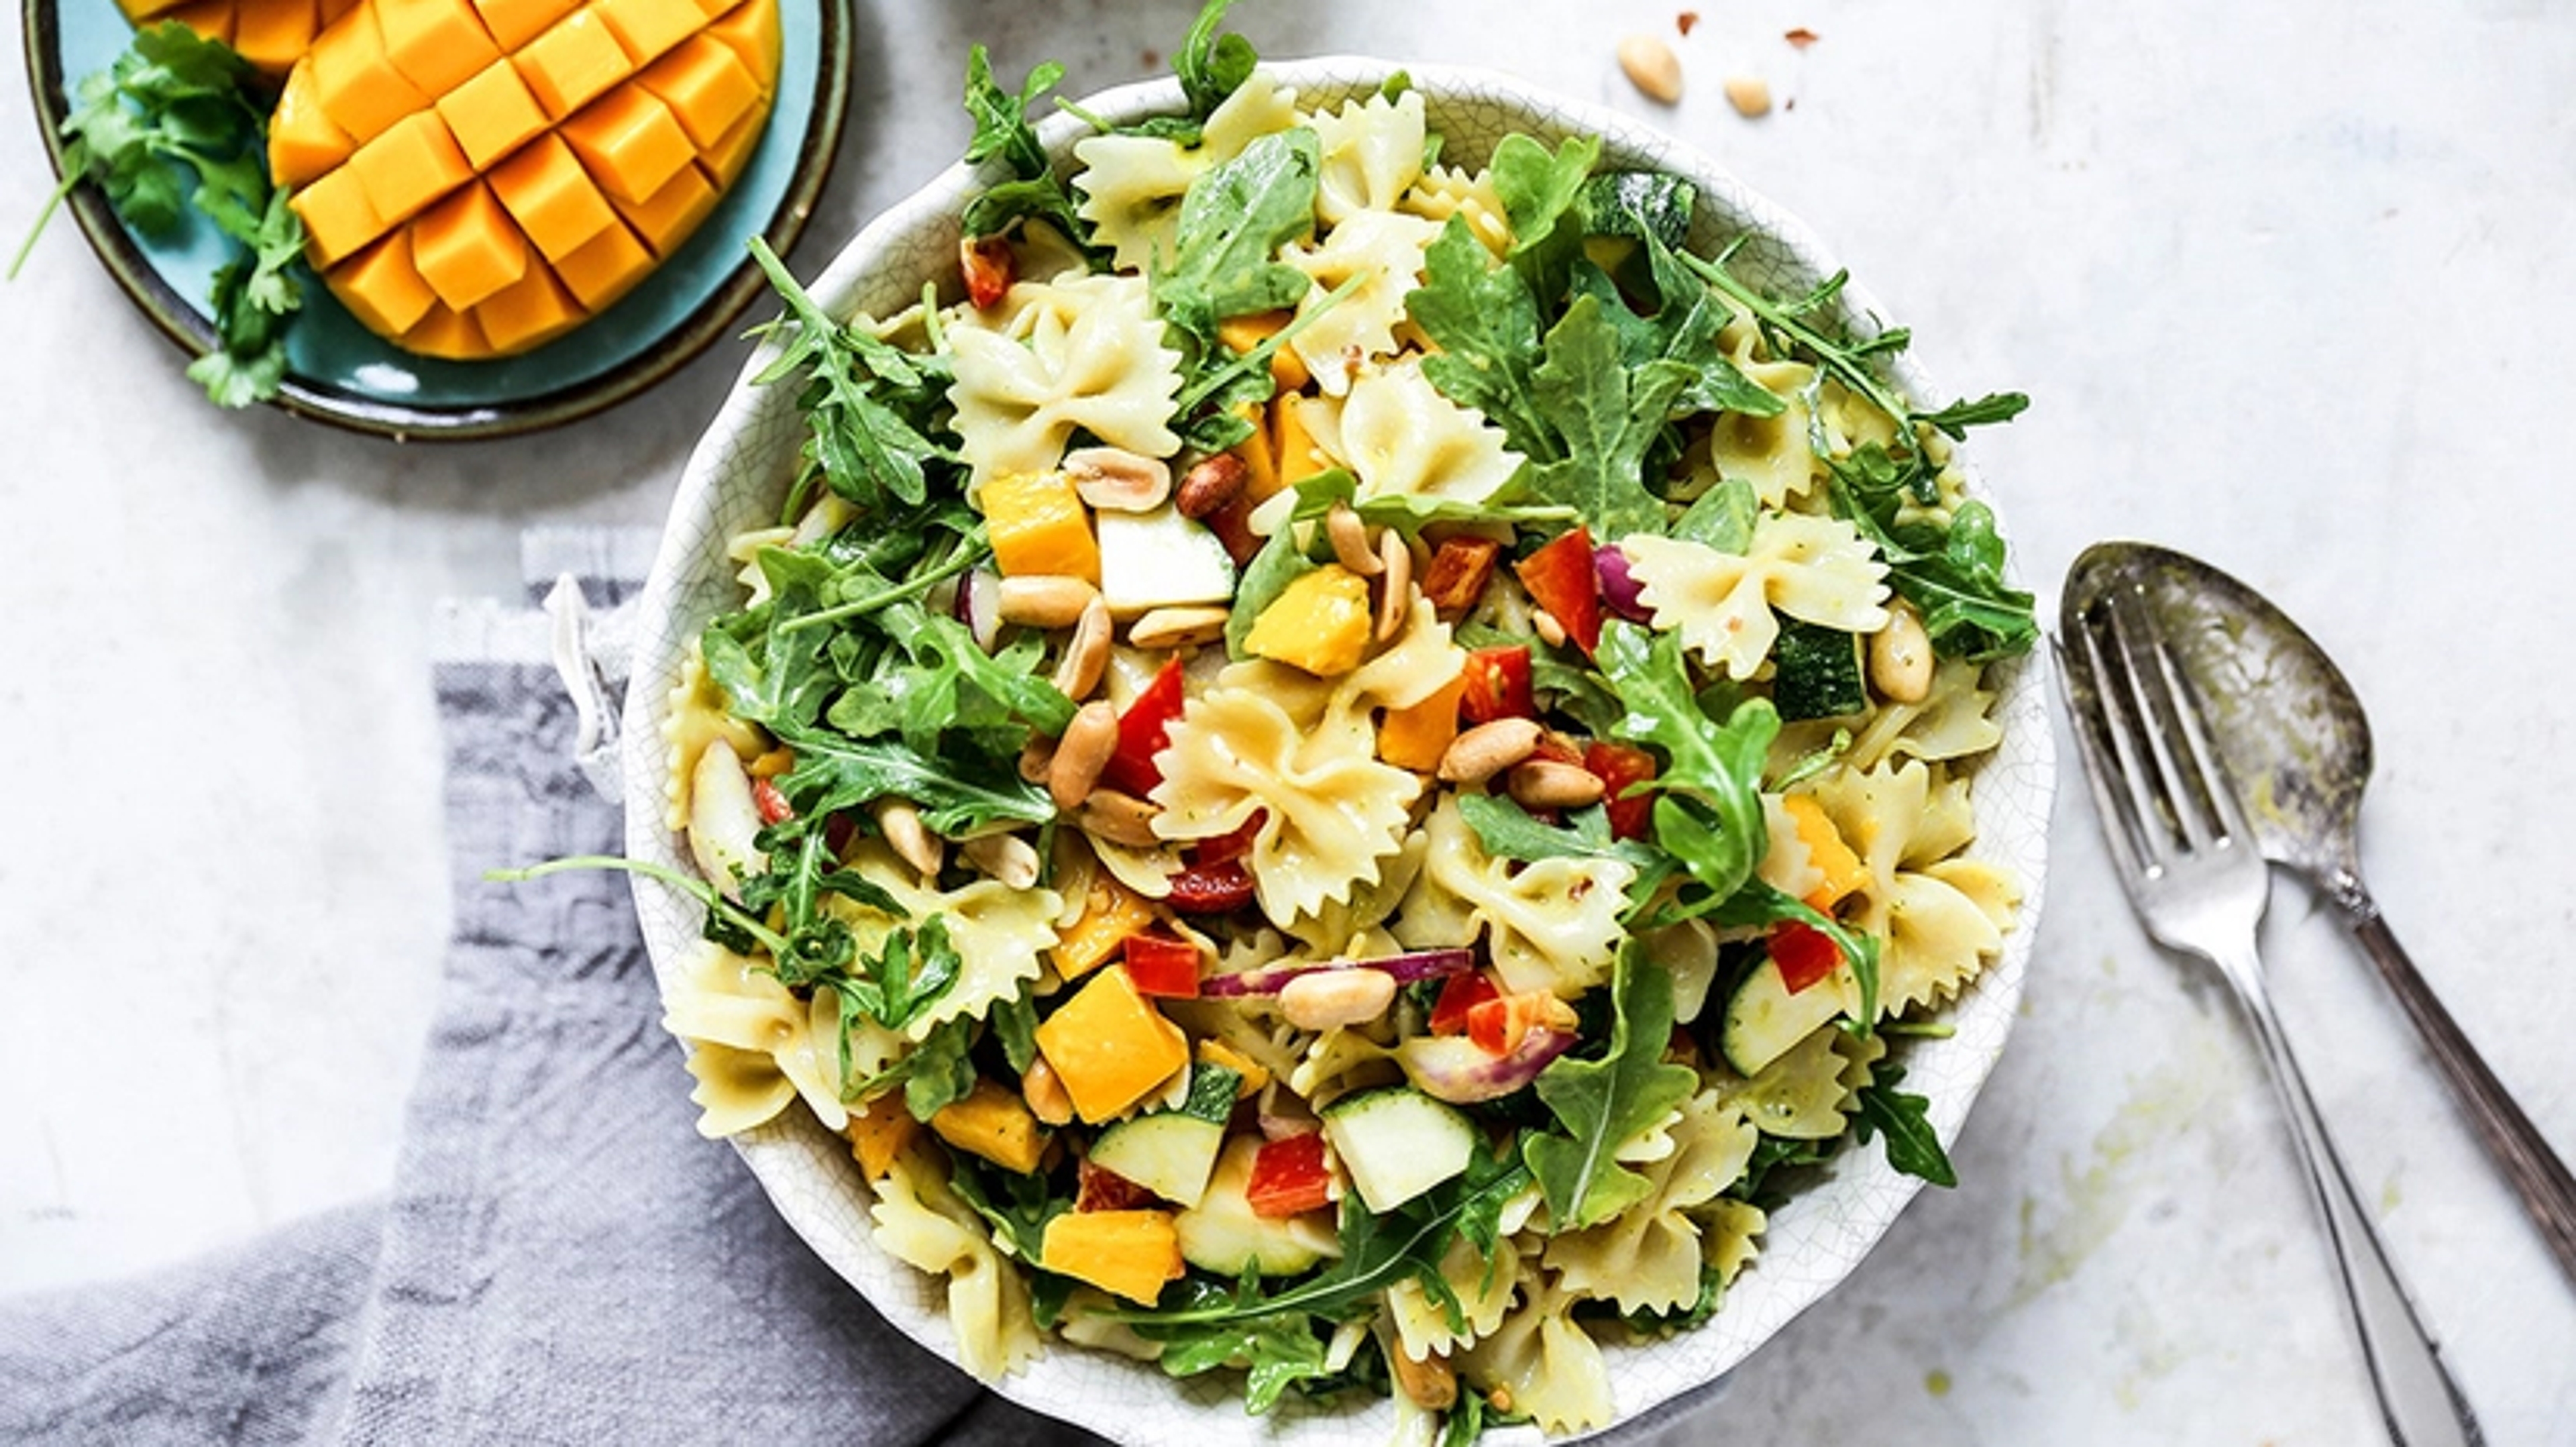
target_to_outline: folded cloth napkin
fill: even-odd
[[[621,848],[619,811],[575,763],[576,711],[549,659],[547,619],[530,607],[452,608],[433,684],[444,727],[455,930],[389,1201],[334,1211],[219,1256],[139,1281],[0,1301],[0,1441],[106,1443],[506,1442],[549,1443],[829,1442],[847,1447],[1096,1441],[1003,1401],[893,1331],[782,1224],[731,1150],[697,1137],[678,1052],[658,1024],[658,998],[623,876],[582,872],[515,886],[485,882],[487,869]],[[637,588],[650,539],[585,531],[536,537],[529,548],[532,599],[561,568],[578,572],[591,605],[608,608]]]

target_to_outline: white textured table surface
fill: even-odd
[[[1672,4],[1255,3],[1237,20],[1272,53],[1363,52],[1493,66],[1663,122],[1805,217],[1920,337],[1919,360],[1952,390],[2026,389],[2033,411],[1977,448],[2045,612],[2073,554],[2099,537],[2143,536],[2206,556],[2268,592],[2333,650],[2371,707],[2382,763],[2365,817],[2365,859],[2384,904],[2456,1016],[2563,1154],[2576,1154],[2576,1088],[2562,1064],[2575,1015],[2576,846],[2560,815],[2576,793],[2564,448],[2576,233],[2576,11],[2534,0],[2112,7],[1856,0],[1712,5],[1685,39]],[[137,1272],[385,1188],[446,929],[438,763],[425,666],[438,599],[515,591],[519,531],[534,523],[658,521],[687,450],[743,356],[723,346],[648,399],[545,437],[465,447],[393,447],[264,413],[216,414],[64,223],[0,297],[0,743],[21,778],[0,841],[0,1293]],[[2222,997],[2149,947],[2120,900],[2080,785],[2068,778],[2025,1020],[1956,1151],[1963,1185],[1923,1197],[1851,1281],[1750,1361],[1715,1414],[1747,1440],[2343,1444],[2373,1441],[2374,1415],[2276,1112]],[[2390,1003],[2332,922],[2285,882],[2265,936],[2289,1029],[2393,1250],[2498,1445],[2576,1442],[2576,1299],[2473,1147]],[[1178,38],[1191,7],[862,1],[853,124],[799,269],[956,154],[967,128],[952,99],[966,44],[989,39],[1005,75],[1059,56],[1079,90],[1135,77]],[[23,95],[0,123],[0,232],[13,240],[51,183]],[[1692,88],[1670,111],[1628,89],[1610,50],[1631,29],[1674,38]],[[1754,123],[1726,108],[1719,80],[1760,73],[1785,107]]]

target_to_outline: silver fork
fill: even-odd
[[[2084,767],[2121,882],[2147,930],[2160,945],[2207,959],[2228,982],[2267,1064],[2326,1230],[2374,1389],[2391,1436],[2402,1447],[2478,1447],[2484,1440],[2470,1407],[2442,1363],[2435,1343],[2409,1301],[2331,1140],[2276,1018],[2260,967],[2255,937],[2268,900],[2269,871],[2204,733],[2197,703],[2130,586],[2117,586],[2062,621],[2072,637],[2056,642],[2060,681]]]

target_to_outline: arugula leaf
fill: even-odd
[[[1604,859],[1628,864],[1644,876],[1659,876],[1671,868],[1671,861],[1659,851],[1633,841],[1618,840],[1610,834],[1605,811],[1598,805],[1570,812],[1567,828],[1544,824],[1506,796],[1462,792],[1456,797],[1460,813],[1490,857],[1535,862],[1553,858]]]
[[[1532,375],[1540,357],[1542,329],[1538,307],[1526,281],[1508,265],[1490,265],[1489,254],[1462,218],[1452,217],[1425,253],[1425,282],[1406,296],[1407,314],[1440,348],[1423,362],[1423,372],[1441,393],[1461,405],[1474,408],[1503,430],[1510,448],[1539,463],[1561,458],[1565,452],[1536,396]]]
[[[932,439],[946,428],[948,365],[943,357],[908,355],[855,324],[841,325],[814,302],[762,238],[753,237],[748,248],[785,306],[780,316],[751,330],[751,337],[778,342],[781,354],[751,380],[755,386],[772,385],[794,376],[804,379],[799,401],[808,428],[797,495],[815,475],[863,511],[880,511],[897,501],[918,506],[930,495],[933,475],[951,485],[962,468],[953,450]]]
[[[1174,256],[1151,276],[1152,295],[1166,320],[1213,349],[1217,323],[1229,317],[1292,307],[1312,285],[1305,273],[1272,258],[1282,246],[1312,234],[1320,170],[1320,141],[1313,130],[1301,127],[1258,138],[1232,159],[1196,178],[1185,194],[1178,216]]]
[[[1675,522],[1671,535],[1678,539],[1700,543],[1722,553],[1741,557],[1749,549],[1759,507],[1758,495],[1752,484],[1741,478],[1724,479],[1693,502]]]
[[[1754,696],[1738,701],[1722,724],[1710,717],[1693,691],[1677,636],[1615,621],[1606,626],[1596,658],[1627,711],[1614,730],[1621,738],[1658,746],[1667,760],[1654,785],[1661,791],[1651,815],[1656,843],[1679,859],[1694,878],[1720,898],[1731,896],[1749,879],[1769,840],[1759,789],[1761,772],[1780,722],[1769,701]]]
[[[1995,530],[1992,512],[1983,502],[1967,501],[1953,510],[1946,528],[1932,519],[1908,520],[1903,511],[1916,472],[1875,444],[1855,451],[1851,459],[1829,464],[1829,491],[1836,513],[1852,522],[1889,563],[1889,586],[1917,608],[1937,655],[1979,662],[2022,654],[2034,647],[2039,636],[2032,595],[2004,581],[2005,544]]]
[[[925,1124],[946,1106],[971,1094],[977,1077],[969,1053],[975,1037],[976,1020],[971,1016],[961,1014],[942,1022],[909,1053],[878,1078],[899,1075],[903,1082],[906,1110]],[[857,1094],[868,1094],[863,1087]]]
[[[1147,1322],[1134,1327],[1140,1336],[1165,1344],[1157,1362],[1171,1377],[1186,1378],[1221,1368],[1236,1367],[1246,1370],[1245,1411],[1256,1416],[1270,1412],[1288,1389],[1301,1382],[1324,1380],[1334,1375],[1326,1363],[1325,1343],[1304,1313],[1288,1312],[1249,1318],[1231,1318],[1208,1322]],[[1183,1311],[1212,1304],[1231,1305],[1232,1296],[1210,1283],[1195,1280],[1180,1306]]]
[[[1174,69],[1195,120],[1203,122],[1252,74],[1259,58],[1251,43],[1238,33],[1218,33],[1232,0],[1207,0],[1174,57]]]
[[[1049,174],[1052,166],[1027,112],[1065,76],[1065,66],[1051,60],[1033,68],[1016,94],[1000,86],[993,73],[987,48],[978,43],[970,49],[963,102],[976,127],[963,158],[970,165],[997,158],[1003,161],[1014,177],[1025,180]]]
[[[1499,142],[1488,165],[1497,193],[1504,205],[1516,240],[1507,258],[1541,307],[1551,306],[1565,294],[1573,262],[1581,255],[1584,230],[1582,191],[1601,150],[1597,137],[1567,136],[1553,153],[1526,134],[1513,133]]]
[[[1632,370],[1622,355],[1618,335],[1595,296],[1578,297],[1547,335],[1544,360],[1531,376],[1535,399],[1566,445],[1563,458],[1532,468],[1529,489],[1539,499],[1571,506],[1598,537],[1617,539],[1633,533],[1663,531],[1666,505],[1643,485],[1644,458],[1666,425],[1668,405],[1692,379],[1687,365],[1659,359]]]
[[[1424,528],[1437,524],[1531,524],[1572,521],[1574,509],[1559,505],[1527,505],[1514,500],[1518,488],[1511,482],[1493,497],[1483,501],[1408,493],[1379,494],[1362,500],[1357,495],[1357,481],[1347,470],[1338,468],[1314,475],[1294,485],[1297,500],[1288,518],[1292,523],[1323,519],[1337,503],[1350,505],[1365,525],[1394,528],[1409,538],[1418,536]]]
[[[1476,1152],[1467,1172],[1383,1216],[1370,1213],[1354,1195],[1345,1198],[1341,1219],[1341,1257],[1323,1270],[1274,1294],[1242,1293],[1216,1301],[1199,1300],[1174,1310],[1122,1309],[1103,1314],[1135,1325],[1208,1325],[1300,1313],[1334,1319],[1345,1317],[1398,1280],[1417,1279],[1438,1299],[1455,1300],[1439,1270],[1452,1240],[1464,1239],[1489,1258],[1499,1235],[1500,1214],[1505,1204],[1531,1182],[1531,1173],[1511,1152]]]
[[[1859,1143],[1866,1145],[1874,1134],[1883,1135],[1886,1160],[1896,1169],[1944,1188],[1957,1185],[1956,1172],[1928,1119],[1928,1097],[1894,1090],[1905,1074],[1903,1067],[1882,1060],[1873,1066],[1871,1081],[1855,1094],[1854,1134]]]
[[[1041,1271],[1042,1247],[1047,1222],[1073,1208],[1073,1201],[1055,1192],[1044,1174],[1022,1174],[987,1166],[963,1151],[951,1151],[951,1185],[954,1192],[989,1223],[995,1244],[1034,1271]]]
[[[1588,234],[1658,241],[1668,249],[1684,246],[1695,210],[1697,187],[1688,179],[1662,172],[1622,171],[1593,175],[1581,189],[1579,197]]]
[[[1622,950],[1613,975],[1614,1017],[1608,1055],[1599,1061],[1562,1057],[1539,1074],[1534,1088],[1562,1129],[1525,1136],[1521,1151],[1545,1197],[1555,1230],[1579,1230],[1610,1219],[1644,1198],[1652,1183],[1614,1158],[1619,1147],[1654,1126],[1693,1092],[1697,1077],[1689,1067],[1663,1060],[1673,1027],[1674,1005],[1670,975],[1631,944]]]
[[[1054,805],[1043,790],[1026,782],[1007,766],[978,766],[970,772],[948,757],[927,755],[895,740],[854,740],[808,730],[790,739],[796,763],[775,781],[799,813],[822,814],[859,808],[885,797],[912,801],[934,833],[956,836],[997,823],[1044,823],[1054,817]]]

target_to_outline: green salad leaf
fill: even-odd
[[[1193,180],[1179,209],[1174,256],[1152,274],[1152,294],[1165,319],[1213,351],[1217,324],[1227,318],[1294,306],[1312,285],[1305,273],[1273,258],[1281,247],[1311,235],[1321,166],[1320,144],[1313,130],[1301,127],[1258,138],[1232,159]]]
[[[1780,722],[1769,700],[1750,696],[1737,701],[1723,721],[1711,717],[1693,688],[1678,636],[1615,621],[1605,626],[1597,657],[1611,687],[1627,711],[1614,730],[1628,741],[1650,744],[1665,754],[1665,766],[1653,784],[1660,791],[1651,814],[1655,837],[1701,885],[1720,898],[1732,896],[1750,878],[1767,845],[1768,831],[1760,794],[1761,772]]]
[[[1928,1097],[1894,1089],[1904,1076],[1904,1067],[1883,1060],[1873,1065],[1871,1081],[1855,1094],[1854,1138],[1866,1145],[1874,1135],[1883,1137],[1886,1158],[1895,1169],[1941,1187],[1956,1187],[1956,1172],[1928,1119]]]
[[[1534,1089],[1556,1119],[1558,1129],[1524,1136],[1521,1150],[1545,1197],[1553,1227],[1561,1233],[1597,1225],[1640,1201],[1652,1187],[1647,1178],[1615,1160],[1616,1152],[1631,1139],[1660,1122],[1695,1090],[1698,1078],[1689,1067],[1663,1059],[1673,1026],[1674,1006],[1671,976],[1632,945],[1623,948],[1614,970],[1613,995],[1615,1014],[1607,1056],[1598,1060],[1562,1057],[1539,1074]]]
[[[1600,537],[1614,538],[1664,529],[1667,505],[1643,484],[1645,457],[1667,424],[1669,406],[1693,380],[1690,367],[1663,358],[1632,367],[1598,297],[1579,296],[1546,336],[1545,358],[1532,374],[1533,394],[1552,428],[1564,440],[1564,457],[1532,468],[1529,485],[1533,497],[1568,506]]]

